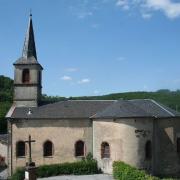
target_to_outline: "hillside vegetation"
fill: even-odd
[[[175,110],[180,111],[180,90],[175,91],[171,91],[167,89],[163,89],[155,92],[135,92],[117,93],[99,96],[91,96],[75,97],[71,97],[67,98],[58,96],[49,96],[44,94],[42,97],[42,101],[41,104],[53,103],[54,102],[65,100],[115,100],[122,99],[126,100],[133,99],[153,99]],[[13,80],[9,78],[4,76],[0,76],[0,133],[6,133],[7,129],[6,121],[5,116],[12,103],[13,99]]]

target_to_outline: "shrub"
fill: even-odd
[[[40,177],[47,177],[61,175],[82,175],[95,174],[100,173],[100,170],[98,169],[97,162],[94,160],[84,160],[86,161],[82,161],[70,163],[66,163],[49,165],[43,165],[38,167],[37,172],[37,176]],[[21,169],[17,169],[17,170],[13,175],[11,178],[11,180],[23,180],[24,178],[24,170],[22,167]]]
[[[113,165],[113,175],[116,180],[135,180],[133,179],[138,180],[159,180],[159,178],[151,176],[147,174],[146,173],[145,171],[136,169],[136,168],[126,164],[123,162],[114,162]]]
[[[38,170],[38,177],[47,177],[61,175],[68,175],[72,174],[77,175],[94,174],[99,173],[98,167],[97,166],[97,162],[93,160],[89,161],[83,161],[71,163],[56,164],[52,165],[44,165],[39,167]]]
[[[14,174],[12,175],[10,180],[24,180],[25,176],[25,169],[23,168],[18,168]]]

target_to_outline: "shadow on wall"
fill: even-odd
[[[155,153],[156,155],[155,160],[156,158],[155,166],[156,166],[155,170],[156,170],[155,174],[160,175],[176,175],[180,174],[179,169],[180,171],[180,153],[177,152],[177,137],[178,129],[180,129],[179,125],[180,127],[179,123],[176,123],[176,120],[168,119],[159,119],[157,122],[156,130],[155,135],[156,136],[155,141],[155,145],[154,143],[155,149]]]

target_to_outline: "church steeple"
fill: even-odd
[[[30,12],[29,22],[27,32],[25,38],[23,50],[22,55],[22,57],[27,59],[33,56],[35,56],[33,57],[37,60],[36,48],[35,43],[34,33],[33,26],[32,18],[32,14]]]
[[[25,38],[22,56],[13,64],[15,68],[14,83],[14,104],[17,106],[36,107],[38,106],[41,99],[41,92],[42,84],[41,86],[42,72],[43,68],[42,67],[37,60],[36,48],[35,43],[33,27],[32,19],[32,15],[30,14],[28,27],[27,32]]]

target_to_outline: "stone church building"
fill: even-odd
[[[92,153],[102,171],[106,173],[112,173],[112,165],[113,161],[123,161],[140,169],[144,169],[153,174],[176,174],[180,173],[180,114],[173,110],[151,99],[137,100],[117,100],[113,101],[101,100],[69,100],[45,105],[41,105],[42,75],[42,67],[37,59],[32,20],[30,15],[28,28],[24,44],[22,56],[14,64],[14,101],[7,115],[8,125],[8,166],[10,175],[14,172],[16,168],[24,166],[28,160],[28,147],[25,142],[30,134],[35,141],[32,145],[32,158],[35,162],[37,166],[45,164],[52,164],[77,161],[84,157],[89,153]]]

